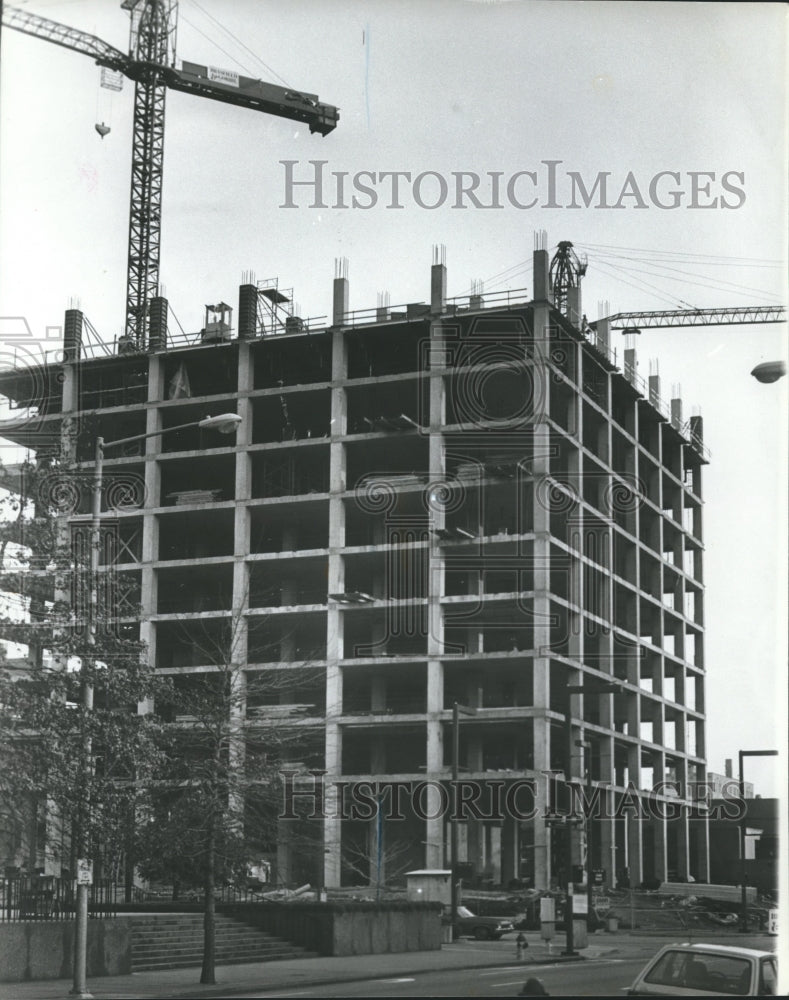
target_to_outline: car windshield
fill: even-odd
[[[473,917],[474,915],[469,909],[464,906],[458,906],[457,911],[458,916],[464,918],[469,917]]]
[[[720,995],[748,995],[750,990],[752,965],[749,959],[710,952],[682,950],[670,950],[660,957],[644,977],[644,981],[650,984],[689,989]]]

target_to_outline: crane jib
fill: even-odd
[[[329,134],[337,125],[340,116],[336,107],[320,103],[317,96],[242,76],[235,72],[186,62],[176,69],[174,46],[177,0],[124,0],[121,6],[131,14],[131,54],[127,55],[102,39],[81,30],[5,4],[2,9],[2,25],[91,57],[98,65],[115,70],[136,81],[135,96],[127,276],[126,318],[126,339],[138,349],[146,345],[149,306],[158,289],[165,103],[164,92],[167,88],[306,123],[311,133]],[[110,130],[104,123],[94,126],[102,139]],[[146,59],[134,57],[145,53]]]
[[[179,70],[168,69],[167,84],[171,89],[197,93],[203,96],[263,111],[268,113],[309,123],[312,131],[319,131],[324,135],[333,130],[339,119],[339,113],[336,107],[321,103],[317,95],[298,91],[244,76],[235,72],[198,64],[183,60]]]

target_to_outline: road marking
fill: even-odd
[[[527,967],[523,966],[511,966],[507,967],[499,967],[496,971],[481,972],[480,975],[485,976],[496,975],[504,972],[515,971],[521,971]]]
[[[543,970],[562,968],[569,968],[578,967],[587,968],[593,965],[606,965],[624,963],[625,959],[618,958],[606,959],[601,958],[594,960],[585,960],[583,964],[564,961],[550,964],[531,965],[526,965],[515,967],[509,967],[499,968],[494,971],[480,972],[480,977],[489,976],[493,976],[512,971],[526,972],[534,970],[535,974]],[[504,984],[492,984],[495,985],[506,985]]]
[[[302,992],[280,993],[276,993],[268,992],[261,995],[269,997],[293,997],[314,995],[314,991],[300,991]]]
[[[393,978],[374,980],[374,982],[383,983],[407,983],[416,981],[414,978],[402,977],[400,978]]]

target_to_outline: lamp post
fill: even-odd
[[[587,888],[587,919],[592,912],[593,904],[593,897],[592,872],[591,866],[592,862],[592,851],[593,829],[591,812],[586,818],[585,830],[586,834],[586,856],[587,862],[586,866]],[[585,740],[575,741],[576,747],[583,748],[587,755],[585,770],[586,786],[586,799],[588,806],[591,810],[592,796],[592,780],[591,757],[592,744]]]
[[[453,793],[451,797],[452,811],[450,818],[451,881],[451,915],[452,941],[457,940],[458,874],[457,865],[457,804],[457,788],[459,768],[459,738],[460,714],[471,716],[476,715],[476,709],[458,703],[456,700],[453,704],[452,759],[452,785]]]
[[[232,412],[107,442],[100,436],[96,437],[92,494],[90,532],[88,627],[87,646],[96,646],[98,607],[98,585],[101,519],[101,502],[103,483],[103,465],[105,449],[165,435],[173,431],[194,427],[213,429],[225,435],[234,432],[243,418]],[[78,877],[75,920],[75,946],[73,984],[70,995],[86,1000],[93,996],[87,991],[86,979],[89,888],[92,877],[88,860],[87,816],[89,804],[88,789],[91,777],[91,740],[87,727],[83,738],[81,767],[83,785],[78,850]],[[93,710],[93,687],[83,671],[80,684],[81,704],[86,713]]]
[[[599,695],[620,691],[620,684],[594,681],[586,685],[568,685],[566,689],[568,696],[564,717],[565,767],[565,778],[568,788],[568,793],[571,797],[570,787],[571,783],[573,746],[572,730],[571,698],[572,694]],[[574,884],[572,877],[572,860],[573,830],[572,817],[568,815],[567,830],[567,898],[565,910],[566,938],[566,946],[563,955],[572,956],[577,954],[574,948],[573,905]],[[591,876],[587,870],[587,880]]]
[[[755,750],[747,751],[739,750],[739,791],[741,800],[743,804],[743,814],[740,821],[739,836],[741,889],[741,932],[745,933],[748,929],[747,877],[746,853],[747,819],[747,812],[745,808],[744,767],[744,757],[759,757],[778,756],[779,752],[775,750]]]

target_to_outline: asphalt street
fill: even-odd
[[[283,997],[505,997],[517,995],[527,978],[534,975],[541,980],[551,996],[623,996],[622,988],[627,988],[644,964],[644,959],[625,959],[607,958],[600,960],[537,966],[530,969],[510,965],[494,968],[438,971],[418,974],[377,978],[368,980],[266,992],[227,993],[228,997],[247,1000],[254,998]]]

